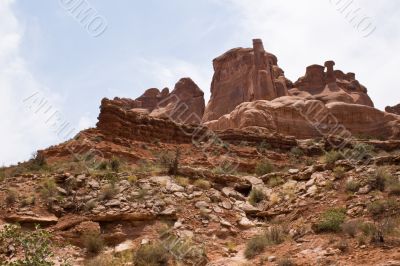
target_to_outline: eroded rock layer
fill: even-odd
[[[120,103],[125,103],[125,109],[132,109],[138,113],[147,114],[153,117],[162,118],[160,117],[168,118],[179,123],[196,124],[200,124],[205,109],[204,92],[196,85],[192,79],[188,78],[183,78],[177,82],[173,91],[170,93],[168,88],[164,88],[161,92],[158,88],[153,88],[146,90],[144,94],[135,100],[125,99],[119,99]]]
[[[351,135],[358,136],[360,135],[378,138],[400,139],[400,120],[398,116],[384,112],[368,106],[362,105],[334,102],[326,104],[324,102],[316,100],[305,100],[300,97],[288,97],[283,97],[270,101],[261,100],[242,104],[229,114],[223,116],[217,120],[206,123],[209,128],[215,130],[238,129],[262,128],[267,132],[294,136],[298,138],[311,138],[320,136],[335,135],[339,135],[346,137]]]
[[[395,114],[400,115],[400,104],[397,105],[392,107],[389,106],[385,108],[385,110],[386,112]]]

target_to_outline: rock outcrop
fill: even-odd
[[[191,124],[191,123],[200,124],[205,109],[204,92],[189,78],[181,78],[175,86],[174,90],[170,93],[168,88],[164,88],[161,92],[158,88],[153,88],[146,90],[144,94],[135,100],[123,99],[117,99],[121,103],[125,103],[126,105],[125,109],[132,109],[138,113],[147,114],[153,117],[166,117],[176,122]]]
[[[209,128],[214,130],[241,129],[251,129],[264,130],[264,132],[277,133],[284,135],[290,135],[299,138],[309,138],[332,135],[338,135],[346,138],[352,135],[357,136],[361,135],[379,138],[400,139],[400,120],[398,116],[386,113],[368,106],[336,102],[325,104],[321,101],[315,100],[305,100],[300,97],[293,97],[289,96],[279,98],[272,101],[261,100],[252,102],[242,103],[229,114],[223,116],[217,120],[205,123]]]
[[[385,108],[385,110],[386,112],[395,114],[400,115],[400,104],[397,105],[392,107],[389,106]]]
[[[204,113],[203,122],[205,122],[217,119],[223,115],[229,113],[238,105],[244,102],[249,102],[257,100],[272,100],[278,97],[288,95],[288,87],[291,83],[284,76],[284,71],[277,66],[277,57],[265,51],[261,40],[255,39],[253,42],[253,48],[236,48],[227,52],[213,61],[214,70],[214,74],[211,87],[211,98]]]
[[[327,61],[324,66],[318,65],[312,65],[307,67],[305,76],[298,79],[293,85],[294,88],[289,91],[292,96],[299,96],[308,99],[314,99],[319,100],[325,103],[337,102],[341,102],[353,104],[359,104],[373,107],[374,105],[367,93],[367,89],[356,80],[354,73],[348,73],[346,74],[340,70],[334,70],[335,61]]]

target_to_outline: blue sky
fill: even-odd
[[[97,38],[90,35],[71,13],[63,8],[62,3],[74,0],[38,1],[18,0],[0,0],[0,120],[2,127],[0,134],[0,164],[8,164],[28,159],[33,151],[66,140],[54,133],[46,120],[46,116],[35,112],[22,100],[39,91],[76,131],[95,125],[102,97],[138,97],[145,89],[153,87],[173,87],[175,82],[182,77],[190,76],[205,91],[207,99],[213,71],[211,60],[231,48],[251,46],[251,38],[262,38],[267,50],[277,55],[281,66],[292,81],[304,74],[306,66],[316,63],[322,64],[328,59],[336,60],[336,67],[347,72],[355,72],[359,80],[369,89],[369,93],[378,108],[400,103],[400,94],[396,80],[400,59],[398,48],[400,44],[400,3],[396,0],[375,1],[325,0],[298,1],[294,0],[273,1],[263,0],[205,0],[201,1],[177,0],[118,1],[94,0],[84,0],[107,21],[107,29]],[[342,10],[346,2],[351,3],[347,10]],[[377,27],[369,36],[364,37],[373,27]]]

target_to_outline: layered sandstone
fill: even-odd
[[[307,67],[305,75],[297,80],[293,85],[294,88],[289,91],[291,95],[302,97],[306,99],[314,99],[319,100],[325,103],[337,102],[341,102],[353,104],[359,104],[373,107],[374,105],[367,93],[367,89],[356,80],[354,73],[348,73],[346,74],[340,70],[334,70],[335,61],[328,61],[323,65],[312,65]]]
[[[389,106],[385,108],[385,110],[386,112],[395,114],[400,115],[400,104],[397,105],[392,107]]]
[[[223,115],[231,112],[238,105],[244,102],[249,102],[257,100],[272,100],[278,97],[288,95],[288,84],[290,87],[290,82],[284,76],[283,70],[278,67],[276,56],[265,51],[261,40],[257,39],[253,41],[253,48],[236,48],[227,52],[213,61],[214,72],[211,88],[211,97],[203,117],[203,122],[205,122],[217,119]]]
[[[126,109],[132,109],[137,112],[160,118],[165,117],[179,123],[183,123],[192,124],[190,123],[200,124],[205,108],[204,93],[190,78],[183,78],[177,82],[173,91],[169,93],[169,89],[165,88],[161,91],[156,88],[147,89],[144,94],[133,101],[128,99],[119,99],[119,101],[126,101]]]
[[[262,100],[240,104],[236,109],[229,114],[223,116],[217,120],[206,123],[209,128],[214,130],[263,128],[267,132],[294,136],[297,138],[312,138],[321,136],[336,135],[346,137],[363,135],[377,138],[394,139],[400,139],[400,120],[398,116],[386,113],[368,106],[362,105],[334,102],[326,104],[324,102],[316,100],[305,100],[300,97],[283,97],[270,101]]]

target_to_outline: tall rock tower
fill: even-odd
[[[261,39],[253,39],[253,48],[236,48],[229,51],[217,58],[213,60],[214,74],[211,86],[211,97],[204,114],[203,118],[203,122],[211,121],[231,112],[235,107],[244,102],[248,102],[258,100],[272,100],[278,97],[288,95],[287,83],[291,83],[284,78],[284,73],[277,65],[277,58],[272,54],[266,52]]]

